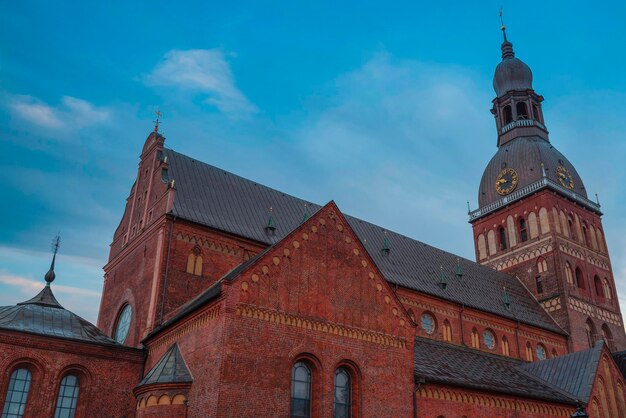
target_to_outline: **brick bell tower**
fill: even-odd
[[[488,164],[481,179],[478,198],[479,208],[469,213],[474,235],[476,257],[478,262],[516,276],[524,283],[542,305],[570,335],[570,350],[575,351],[587,349],[600,339],[604,339],[612,351],[626,349],[626,335],[618,301],[610,259],[604,236],[599,203],[590,200],[581,178],[570,161],[551,144],[544,121],[541,104],[544,98],[534,91],[532,85],[532,73],[528,65],[516,58],[503,26],[502,60],[496,67],[493,83],[496,94],[491,111],[495,118],[497,130],[497,151]]]

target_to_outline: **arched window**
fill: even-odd
[[[536,289],[538,294],[544,293],[543,292],[543,287],[542,278],[539,274],[535,279],[536,285]]]
[[[574,240],[578,240],[578,239],[572,218],[568,216],[567,221],[568,229],[570,233],[569,236]]]
[[[558,354],[555,348],[553,348],[551,352],[551,357],[554,358],[558,356]]]
[[[293,418],[309,418],[311,414],[311,370],[308,365],[301,361],[295,363],[292,369],[292,379],[291,402],[291,412],[290,416]]]
[[[55,418],[73,418],[75,413],[79,392],[79,379],[76,375],[68,374],[62,379],[59,390],[55,412]]]
[[[538,107],[534,102],[532,105],[533,115],[536,120],[540,122],[542,122],[542,120],[540,112]]]
[[[452,342],[452,329],[449,321],[446,319],[443,324],[442,330],[442,334],[443,340],[448,342]]]
[[[596,234],[598,249],[599,252],[604,253],[606,252],[605,241],[604,243],[603,234],[599,227],[596,231]]]
[[[9,383],[2,412],[2,418],[23,418],[25,411],[32,377],[30,371],[25,368],[18,368],[12,372]]]
[[[132,309],[130,304],[125,304],[121,310],[117,320],[114,336],[115,340],[121,344],[123,344],[126,339],[128,335],[129,330],[132,317]]]
[[[584,221],[583,220],[582,229],[582,236],[583,244],[588,247],[590,247],[589,243],[590,243],[588,232],[589,231],[587,223]]]
[[[519,224],[519,230],[521,242],[524,242],[528,240],[528,232],[527,228],[526,221],[524,218],[520,218],[518,222]]]
[[[505,250],[507,247],[507,239],[505,227],[501,226],[498,229],[498,233],[500,248],[501,250]]]
[[[513,121],[512,109],[510,105],[506,105],[503,109],[504,123],[505,126]]]
[[[581,289],[585,290],[586,288],[585,283],[584,276],[581,269],[578,266],[575,271],[576,281],[577,286]]]
[[[595,326],[589,317],[585,323],[585,329],[588,341],[589,347],[593,348],[595,341],[596,331]]]
[[[612,333],[606,323],[604,324],[603,324],[601,328],[602,330],[602,336],[610,351],[613,351],[613,338]]]
[[[537,359],[541,361],[546,359],[547,357],[547,353],[545,347],[541,344],[537,344],[536,349]]]
[[[334,406],[333,413],[334,418],[351,418],[352,389],[351,379],[350,375],[346,369],[342,367],[336,370],[334,380]]]
[[[604,291],[604,294],[607,300],[611,300],[612,298],[612,294],[611,287],[607,278],[605,277],[602,282]]]
[[[547,263],[543,257],[539,257],[537,260],[537,271],[538,273],[542,273],[546,271],[547,269]]]
[[[518,102],[517,104],[516,102],[517,119],[528,119],[528,112],[527,107],[525,102]]]
[[[188,256],[186,272],[198,276],[202,276],[203,260],[201,254],[201,250],[199,246],[195,246],[192,251]]]
[[[509,356],[510,354],[508,339],[507,340],[506,336],[503,336],[501,340],[501,344],[502,354],[505,356]]]
[[[594,275],[594,286],[597,297],[604,298],[605,296],[602,282],[600,279],[598,275]]]
[[[480,348],[480,340],[478,332],[476,328],[473,328],[471,332],[471,344],[472,348]]]
[[[572,268],[569,262],[566,262],[565,265],[565,273],[566,279],[568,283],[573,284],[574,282],[573,277],[573,273]]]
[[[530,342],[527,342],[526,347],[526,360],[530,362],[534,361],[533,350],[531,345]]]

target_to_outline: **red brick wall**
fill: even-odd
[[[421,386],[416,394],[417,418],[460,418],[464,417],[471,418],[478,417],[501,418],[569,418],[576,408],[567,405],[563,405],[510,396],[494,394],[430,384],[426,384]]]
[[[109,417],[134,416],[135,402],[132,389],[140,380],[144,354],[136,349],[108,347],[6,331],[0,331],[0,402],[4,402],[11,373],[18,367],[24,365],[31,370],[32,378],[25,417],[49,417],[54,415],[60,382],[65,375],[71,372],[79,375],[80,385],[76,417],[81,418],[105,416]]]
[[[518,201],[473,223],[476,257],[480,262],[516,276],[533,292],[540,302],[545,303],[549,311],[564,329],[571,334],[570,349],[577,351],[589,347],[585,330],[585,321],[590,317],[599,331],[604,323],[610,328],[616,349],[626,349],[626,338],[608,253],[592,247],[590,241],[585,245],[576,225],[576,215],[581,225],[583,221],[604,233],[599,216],[545,189],[529,198]],[[478,238],[482,233],[486,240],[489,229],[495,231],[497,240],[497,229],[500,225],[504,226],[508,234],[507,219],[510,215],[514,218],[515,230],[517,244],[504,250],[498,249],[497,253],[481,260],[479,256]],[[577,238],[564,236],[562,225],[558,233],[557,224],[561,222],[553,216],[553,209],[573,217]],[[611,299],[597,295],[594,284],[594,275],[608,279],[612,295]],[[547,209],[550,228],[549,233],[541,234],[539,211],[542,207]],[[518,222],[519,217],[526,219],[529,238],[526,242],[521,243]],[[530,239],[530,228],[529,215],[532,211],[537,217],[539,236]],[[584,290],[576,285],[575,272],[577,266],[584,272]],[[566,261],[570,264],[574,273],[574,285],[567,282],[565,272]],[[539,272],[536,264],[540,256],[546,260],[548,268],[546,272]],[[590,307],[579,306],[573,309],[570,296],[582,301]],[[541,276],[544,291],[539,294],[536,283],[536,276]],[[602,245],[606,250],[606,242],[602,239]],[[602,311],[596,311],[594,307],[598,307]],[[600,331],[597,338],[602,338]]]
[[[626,416],[626,383],[624,377],[616,366],[608,350],[605,347],[599,363],[587,409],[591,418],[618,417],[622,417]]]

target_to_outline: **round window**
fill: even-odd
[[[545,348],[541,345],[537,345],[536,350],[536,352],[538,360],[545,360],[546,358],[546,352]]]
[[[483,338],[485,346],[490,349],[493,349],[495,346],[495,335],[489,330],[485,330],[483,334]]]
[[[423,313],[421,317],[421,326],[424,331],[428,334],[432,334],[435,330],[435,320],[433,316],[427,313]]]
[[[131,307],[128,303],[122,310],[118,318],[117,325],[115,333],[115,340],[120,343],[124,343],[127,337],[129,331],[132,315],[132,311]]]

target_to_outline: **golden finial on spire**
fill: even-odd
[[[159,125],[162,114],[158,108],[155,112],[156,117],[155,124],[154,132],[157,133],[158,133]]]

